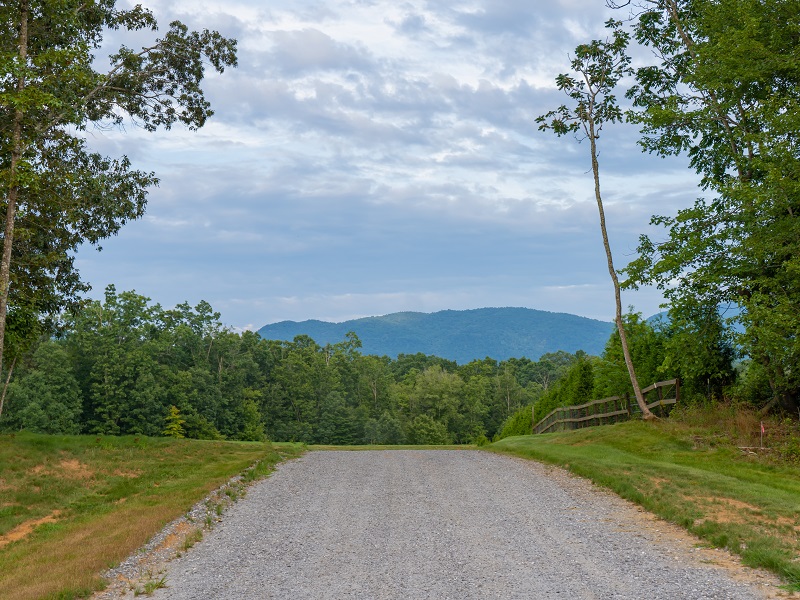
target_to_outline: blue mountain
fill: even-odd
[[[363,343],[363,354],[386,355],[395,359],[398,354],[433,354],[462,364],[487,357],[502,360],[513,357],[525,357],[536,361],[542,354],[562,350],[573,353],[579,350],[595,355],[600,354],[613,330],[613,323],[596,320],[565,313],[556,313],[524,308],[483,308],[470,310],[446,310],[433,313],[403,312],[336,323],[313,320],[299,322],[285,321],[266,325],[257,332],[265,339],[290,341],[299,335],[307,335],[321,345],[339,343],[349,331],[355,332]]]

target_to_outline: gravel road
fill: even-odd
[[[766,583],[735,579],[730,570],[710,563],[709,555],[659,521],[622,500],[560,470],[525,461],[477,451],[364,451],[360,452],[312,452],[280,466],[277,472],[249,490],[246,497],[229,510],[221,524],[185,555],[169,564],[165,587],[153,593],[155,599],[517,599],[745,600],[766,598]]]

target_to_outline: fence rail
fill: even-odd
[[[637,415],[641,415],[641,409],[635,401],[631,403],[630,394],[591,401],[581,405],[561,407],[555,409],[537,423],[534,418],[533,434],[535,434],[576,429],[591,426],[607,424],[628,420]],[[680,392],[680,381],[675,379],[655,383],[642,390],[648,408],[658,416],[667,416],[671,409],[678,401]]]

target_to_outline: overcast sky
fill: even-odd
[[[554,87],[554,77],[567,69],[570,51],[578,44],[600,36],[609,13],[601,0],[400,0],[225,0],[145,0],[164,30],[176,17],[196,29],[211,28],[239,41],[239,68],[207,78],[205,88],[216,113],[201,131],[174,130],[153,134],[128,126],[122,131],[90,131],[91,144],[112,157],[127,153],[136,168],[156,172],[162,184],[150,192],[147,215],[102,244],[103,252],[82,248],[76,263],[98,299],[108,283],[149,297],[165,306],[207,300],[233,328],[255,328],[281,320],[337,320],[396,312],[519,306],[612,320],[614,303],[599,230],[587,144],[537,131],[535,118],[566,100]],[[695,179],[681,160],[667,161],[640,153],[632,126],[609,127],[600,142],[602,177],[609,229],[619,268],[633,257],[637,240],[654,212],[670,214],[696,197]],[[647,315],[657,312],[661,298],[654,289],[626,293],[622,301]]]

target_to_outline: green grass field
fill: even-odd
[[[43,598],[69,598],[87,594],[103,586],[99,573],[118,563],[142,545],[169,522],[185,513],[193,504],[237,474],[258,463],[248,478],[263,476],[281,459],[301,453],[301,446],[234,442],[216,442],[162,438],[87,436],[50,436],[21,433],[0,436],[0,596],[8,600]]]
[[[613,491],[663,518],[682,526],[714,546],[726,548],[741,556],[746,565],[765,568],[779,574],[792,589],[800,590],[800,471],[796,463],[743,453],[730,437],[720,433],[720,427],[711,428],[670,421],[650,423],[636,421],[561,433],[506,438],[490,446],[489,450],[560,465]]]

